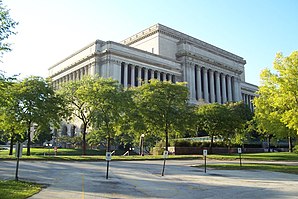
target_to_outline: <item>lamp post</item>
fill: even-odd
[[[144,139],[145,135],[143,134],[141,134],[140,138],[141,142],[140,149],[140,155],[143,156],[144,156]]]

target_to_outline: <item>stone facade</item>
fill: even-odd
[[[53,81],[54,87],[58,88],[63,83],[68,81],[79,80],[85,75],[93,75],[97,74],[102,77],[106,78],[110,77],[120,82],[125,88],[139,86],[143,83],[147,83],[151,79],[165,80],[174,82],[179,81],[185,81],[190,92],[190,103],[197,103],[203,101],[206,103],[223,103],[243,100],[252,110],[253,108],[251,101],[256,95],[258,87],[245,82],[245,75],[244,66],[246,62],[243,58],[183,33],[160,24],[156,24],[120,42],[106,41],[97,40],[49,68],[49,76]]]

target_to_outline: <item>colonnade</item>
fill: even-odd
[[[82,79],[82,78],[84,75],[88,75],[90,73],[89,70],[89,66],[85,66],[81,68],[66,75],[58,79],[53,82],[53,86],[54,88],[58,88],[62,85],[61,84],[65,83],[69,81],[76,81]]]
[[[253,111],[254,107],[252,101],[254,98],[254,96],[249,94],[243,93],[242,94],[242,99],[245,105],[246,104],[247,104],[249,108]]]
[[[121,83],[125,88],[130,87],[134,87],[141,86],[142,83],[147,83],[152,79],[156,79],[162,81],[168,81],[175,82],[175,75],[149,68],[141,66],[130,64],[123,62],[121,64]]]
[[[215,102],[225,104],[223,103],[235,101],[240,101],[240,81],[239,77],[234,76],[210,69],[196,65],[192,66],[194,67],[188,67],[187,72],[187,77],[189,84],[191,98],[198,100],[203,98],[206,103],[213,103]]]

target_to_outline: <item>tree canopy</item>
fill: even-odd
[[[166,151],[168,148],[168,139],[170,134],[173,137],[178,137],[185,132],[187,122],[186,117],[187,119],[188,95],[188,90],[184,83],[174,83],[163,81],[152,80],[149,84],[145,84],[141,86],[136,88],[136,94],[134,98],[137,108],[147,128],[154,132],[158,134],[163,133],[166,143]]]
[[[131,96],[128,91],[124,91],[122,86],[116,81],[111,79],[93,78],[93,83],[81,90],[81,94],[86,97],[85,98],[87,104],[90,108],[93,114],[92,115],[91,121],[93,129],[93,134],[92,139],[97,139],[95,138],[100,137],[106,140],[107,151],[110,151],[111,144],[111,140],[124,129],[121,128],[122,121],[125,117],[126,113],[129,109],[131,102]]]
[[[14,30],[18,23],[16,22],[10,17],[9,10],[3,5],[2,0],[0,0],[0,39],[0,57],[3,53],[11,50],[10,45],[9,43],[5,42],[5,40],[9,38],[10,35],[16,34],[15,30]]]
[[[256,107],[256,115],[259,119],[259,122],[262,118],[265,120],[271,118],[272,121],[276,120],[280,122],[285,125],[289,129],[293,129],[298,135],[298,51],[294,51],[289,57],[285,57],[280,53],[277,54],[274,62],[273,67],[276,72],[274,73],[267,69],[263,70],[261,74],[261,85],[258,92],[259,97],[255,98],[254,103]],[[262,123],[268,129],[270,129],[270,121],[268,124]]]
[[[27,155],[30,155],[31,133],[31,129],[34,124],[40,127],[47,127],[49,124],[53,126],[57,126],[60,122],[62,114],[62,110],[64,105],[63,102],[64,102],[60,96],[55,94],[50,82],[40,77],[31,76],[15,84],[15,95],[17,103],[15,109],[16,115],[15,115],[18,121],[22,121],[26,124],[27,130]]]

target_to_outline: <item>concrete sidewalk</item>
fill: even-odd
[[[194,168],[189,165],[202,164],[202,160],[171,160],[166,162],[165,176],[161,177],[162,161],[119,161],[111,162],[109,179],[105,180],[106,168],[106,162],[32,162],[28,161],[20,163],[20,171],[19,175],[21,180],[27,180],[49,185],[39,193],[30,198],[35,199],[47,199],[51,198],[64,199],[71,199],[116,198],[178,198],[226,198],[228,199],[239,198],[243,199],[254,198],[270,199],[275,198],[297,198],[298,194],[298,175],[275,172],[246,170],[208,170],[205,174],[203,168]],[[1,161],[0,168],[0,177],[8,179],[14,177],[15,162],[9,161]],[[210,164],[220,162],[208,160]]]

